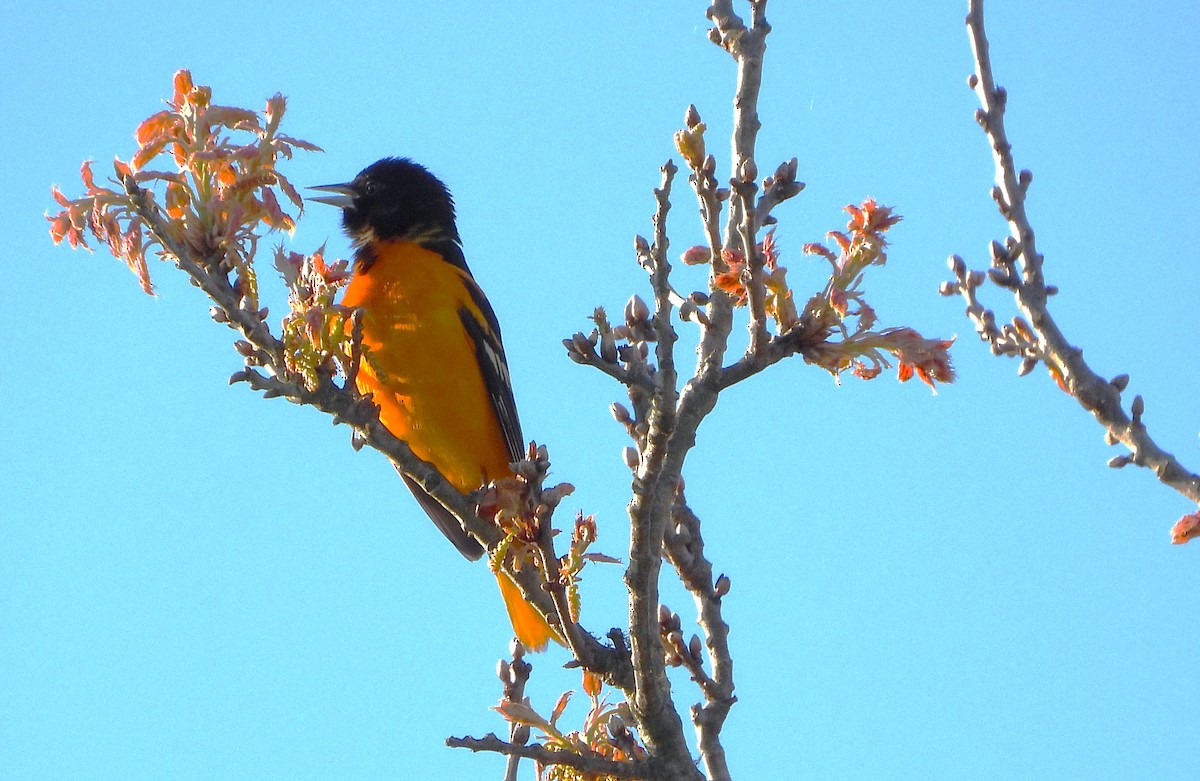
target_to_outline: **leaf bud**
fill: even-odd
[[[746,182],[752,183],[758,176],[758,171],[757,166],[753,158],[748,157],[743,159],[739,168],[739,172],[740,178]]]
[[[618,422],[624,425],[629,425],[632,421],[632,417],[630,412],[624,405],[619,402],[613,402],[610,406],[610,411],[614,419]]]
[[[617,350],[616,343],[610,330],[601,335],[600,342],[600,354],[602,359],[607,363],[615,363],[617,359]]]
[[[956,277],[961,279],[966,273],[966,265],[964,260],[958,255],[950,255],[948,259],[948,268],[954,273]]]
[[[1014,276],[1000,268],[993,267],[988,269],[987,274],[990,280],[996,285],[1002,288],[1011,289],[1017,286],[1016,280]]]
[[[632,325],[644,322],[649,318],[650,313],[647,303],[639,296],[635,294],[626,302],[624,313],[626,322]]]
[[[626,466],[632,470],[636,470],[640,462],[640,457],[637,450],[634,447],[628,446],[623,449],[623,459]]]
[[[706,264],[710,262],[712,255],[711,249],[707,246],[703,245],[694,245],[683,252],[680,257],[681,261],[686,265],[692,266],[697,265]]]
[[[1000,242],[993,240],[989,246],[991,256],[993,264],[998,265],[1008,263],[1012,260],[1004,246]]]
[[[714,587],[714,594],[717,598],[721,598],[729,593],[731,586],[731,582],[727,575],[723,574],[717,578]]]
[[[1110,384],[1119,392],[1123,392],[1128,386],[1130,379],[1129,374],[1121,374],[1111,379]]]
[[[568,357],[573,361],[580,363],[585,363],[586,359],[578,353],[572,339],[563,339],[562,342],[568,353]]]
[[[571,348],[573,348],[574,352],[582,356],[589,357],[595,355],[594,343],[580,332],[578,332],[571,337]]]

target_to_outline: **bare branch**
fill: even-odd
[[[657,364],[657,385],[660,393],[668,394],[673,401],[676,393],[677,377],[674,360],[674,348],[677,338],[671,319],[673,290],[670,283],[671,266],[668,257],[669,241],[666,228],[667,216],[671,206],[670,199],[672,184],[678,169],[670,160],[661,167],[662,179],[660,187],[655,190],[657,207],[654,219],[654,241],[650,248],[651,268],[651,284],[655,294],[654,329],[657,342],[656,352]]]
[[[737,701],[734,695],[733,663],[728,644],[728,626],[722,618],[722,598],[728,590],[728,578],[722,576],[714,581],[712,566],[705,556],[699,520],[687,504],[681,488],[673,512],[674,525],[665,538],[664,553],[679,574],[682,583],[692,593],[698,612],[698,622],[704,634],[712,669],[711,675],[705,674],[695,649],[689,647],[682,657],[693,676],[701,686],[706,702],[692,706],[691,714],[697,733],[700,752],[710,781],[727,781],[730,777],[720,736],[721,729],[732,705]]]
[[[647,431],[633,479],[633,496],[628,508],[631,525],[630,557],[625,576],[630,616],[630,645],[635,688],[629,702],[639,730],[653,756],[671,771],[670,778],[698,778],[682,730],[682,723],[673,702],[658,633],[659,578],[662,545],[673,496],[689,444],[682,448],[675,447],[678,394],[674,383],[673,350],[674,341],[666,289],[669,266],[665,261],[665,227],[674,165],[663,166],[663,182],[656,194],[658,206],[655,217],[656,239],[660,254],[652,271],[656,297],[655,323],[664,322],[669,333],[665,349],[661,341],[666,334],[660,332],[657,356],[668,358],[669,381],[659,377],[645,414]],[[694,443],[694,427],[690,439]]]
[[[984,31],[983,0],[969,0],[969,12],[966,21],[976,67],[969,81],[983,106],[975,115],[991,144],[995,166],[993,197],[1013,236],[1002,249],[993,244],[993,269],[988,273],[993,282],[1012,289],[1018,306],[1036,334],[1036,347],[1021,349],[1027,359],[1022,368],[1028,372],[1030,359],[1044,361],[1061,386],[1102,423],[1109,443],[1121,442],[1131,450],[1128,462],[1152,469],[1159,479],[1194,502],[1200,503],[1200,477],[1185,468],[1177,459],[1154,443],[1141,419],[1140,403],[1136,398],[1127,415],[1120,396],[1126,380],[1120,383],[1098,376],[1083,359],[1082,351],[1070,344],[1050,314],[1046,302],[1055,290],[1044,282],[1043,257],[1037,252],[1034,231],[1025,208],[1026,192],[1033,178],[1028,171],[1017,172],[1003,122],[1008,93],[994,82],[988,42]],[[956,281],[943,286],[943,292],[964,294],[970,307],[977,306],[974,288],[968,281],[982,281],[956,269]],[[992,343],[994,351],[1005,352],[1009,350],[985,324],[980,335]]]
[[[733,177],[730,182],[733,191],[725,233],[725,245],[743,252],[747,260],[750,321],[750,354],[758,353],[767,341],[764,289],[762,281],[764,260],[755,240],[760,225],[754,200],[757,192],[757,168],[754,157],[757,135],[761,126],[757,111],[767,36],[771,29],[765,18],[766,0],[751,0],[751,26],[747,28],[743,20],[732,11],[732,0],[714,0],[707,14],[716,26],[710,32],[710,38],[733,56],[738,66],[736,91],[734,101],[734,126],[732,138]]]
[[[500,660],[497,672],[503,686],[503,698],[511,702],[523,702],[525,698],[525,687],[532,671],[532,665],[524,660],[525,650],[518,641],[512,643],[512,661]],[[510,726],[510,745],[526,745],[530,735],[530,726],[513,720]],[[504,781],[516,781],[521,756],[509,754]]]

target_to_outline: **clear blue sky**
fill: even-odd
[[[343,181],[381,155],[411,155],[442,175],[456,195],[468,258],[501,317],[526,434],[550,445],[557,476],[579,486],[567,505],[599,516],[603,551],[624,556],[624,436],[605,411],[620,388],[566,359],[558,340],[583,327],[593,305],[616,307],[647,286],[631,255],[633,234],[650,232],[651,191],[689,101],[699,106],[719,152],[727,139],[733,63],[706,40],[702,1],[665,3],[207,4],[199,16],[159,3],[124,9],[84,2],[56,10],[6,2],[0,41],[0,190],[9,244],[0,401],[0,773],[4,779],[220,779],[499,778],[501,761],[442,747],[444,736],[501,731],[493,670],[508,634],[490,576],[446,546],[380,456],[348,447],[348,433],[314,412],[225,385],[238,363],[228,331],[208,321],[205,301],[169,266],[153,266],[160,297],[146,298],[119,261],[51,246],[44,218],[52,182],[78,194],[78,162],[132,154],[132,129],[169,94],[172,72],[186,66],[224,102],[258,107],[276,90],[290,96],[287,130],[328,150],[299,157],[288,170],[301,185]],[[974,119],[963,2],[775,3],[762,106],[761,166],[797,155],[807,191],[781,209],[778,236],[798,296],[820,284],[820,266],[799,249],[845,222],[840,207],[870,195],[902,212],[888,266],[867,279],[881,322],[959,338],[953,352],[961,380],[934,396],[918,383],[844,381],[793,361],[726,394],[685,473],[716,566],[733,579],[727,605],[740,699],[724,733],[736,778],[1193,778],[1199,765],[1196,594],[1200,592],[1200,545],[1170,547],[1168,527],[1191,507],[1144,472],[1108,470],[1100,428],[1040,371],[1023,380],[976,341],[959,302],[935,295],[951,251],[982,267],[988,241],[1005,233],[988,196],[993,169]],[[988,17],[999,81],[1011,90],[1009,127],[1020,165],[1035,172],[1029,203],[1063,328],[1102,373],[1130,373],[1158,442],[1198,469],[1195,201],[1199,8],[1189,0],[1142,6],[1054,1],[1021,10],[996,2]],[[624,621],[618,567],[589,573],[584,617],[598,632]],[[536,659],[532,697],[544,709],[577,680],[557,651]],[[289,246],[347,251],[333,210],[312,209]],[[701,238],[686,192],[671,215],[677,251]],[[691,602],[671,589],[666,599],[687,619]],[[675,697],[689,704],[696,691],[680,677]]]

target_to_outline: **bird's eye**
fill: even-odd
[[[364,195],[369,196],[375,195],[379,191],[379,186],[377,182],[373,180],[367,180],[364,184],[362,190]]]

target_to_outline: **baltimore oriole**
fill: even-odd
[[[447,187],[425,168],[408,159],[385,158],[365,168],[350,183],[312,188],[333,194],[309,199],[343,208],[343,226],[355,249],[353,272],[341,304],[361,309],[364,356],[356,381],[360,393],[370,394],[380,409],[380,422],[464,494],[511,474],[510,464],[524,456],[524,445],[496,315],[467,266],[456,226],[454,204]],[[501,570],[496,576],[517,638],[529,649],[540,650],[558,634],[522,596],[510,577]],[[407,476],[401,475],[430,519],[467,559],[478,560],[485,551],[449,512]]]

